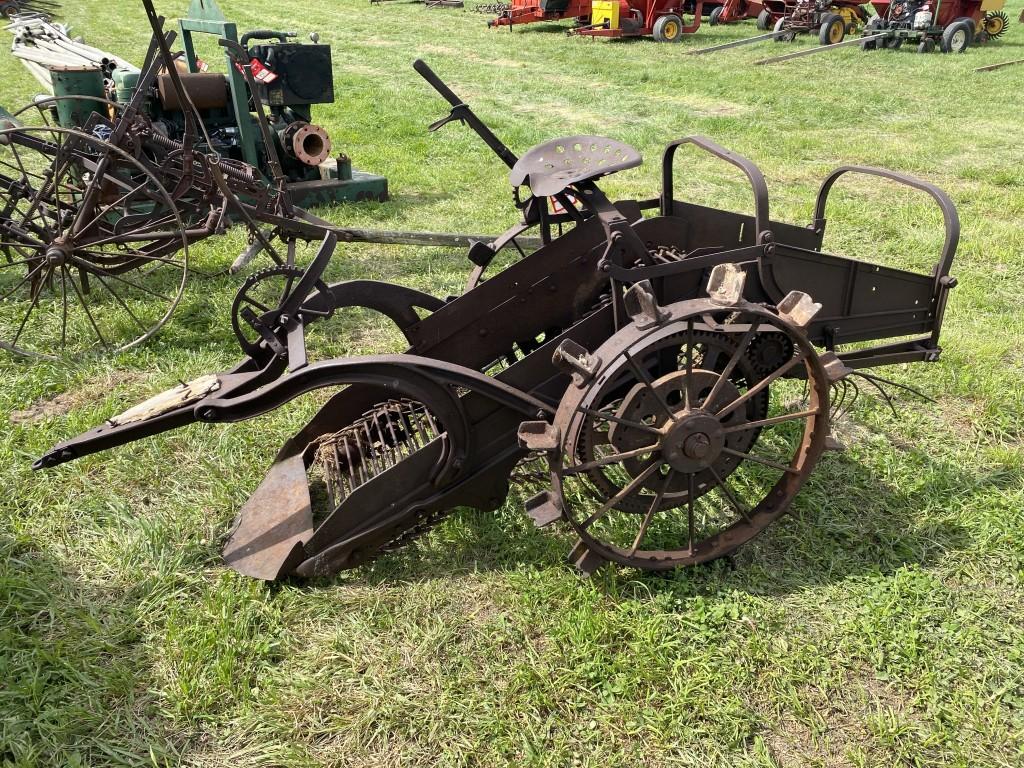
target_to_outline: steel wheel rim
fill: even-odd
[[[35,109],[43,119],[43,127],[63,127],[58,125],[51,125],[48,116],[48,108],[56,106],[62,102],[72,101],[81,102],[91,102],[114,110],[115,115],[124,110],[124,105],[99,97],[84,95],[65,95],[63,96],[49,96],[29,103],[13,113],[12,117],[19,118]]]
[[[712,488],[701,489],[689,484],[686,494],[694,503],[659,510],[658,475],[666,477],[662,469],[653,470],[636,488],[641,491],[647,489],[653,501],[646,515],[633,514],[632,528],[622,527],[636,534],[635,540],[616,543],[601,536],[593,507],[581,510],[572,499],[580,491],[572,485],[582,474],[572,455],[580,432],[589,417],[579,416],[606,382],[596,383],[578,395],[566,394],[555,423],[568,426],[563,436],[562,449],[552,468],[552,485],[559,498],[567,520],[588,548],[606,559],[625,565],[654,570],[662,570],[709,561],[728,553],[756,536],[784,512],[801,487],[823,451],[828,428],[829,385],[817,354],[802,335],[765,310],[747,307],[746,311],[777,328],[784,328],[799,352],[793,369],[803,367],[809,380],[808,405],[794,413],[804,414],[800,419],[788,418],[758,428],[764,430],[799,421],[804,424],[801,436],[787,465],[792,471],[771,468],[780,475],[755,505],[744,505],[745,497],[728,489],[718,494],[727,504],[737,501],[735,519],[706,536],[698,536],[695,522],[697,504],[719,487],[729,488],[729,474],[723,477],[724,482]],[[675,548],[644,549],[645,539],[653,533],[654,521],[660,516],[666,519],[674,513],[686,517],[687,540]],[[634,342],[614,344],[615,337],[594,353],[605,362],[602,371],[608,371],[626,356],[651,343],[665,329],[655,329]],[[684,320],[687,328],[699,327],[694,313]],[[749,461],[742,458],[730,475]],[[614,512],[614,507],[601,516],[607,518]],[[667,487],[671,481],[670,473],[663,482]],[[745,515],[740,517],[740,506],[746,506]],[[595,511],[600,514],[608,499]],[[663,463],[660,458],[647,467]],[[716,403],[722,395],[713,393]],[[634,481],[643,473],[634,472]]]
[[[4,328],[0,347],[18,355],[53,360],[72,358],[97,349],[118,353],[143,343],[164,326],[181,299],[188,276],[188,242],[180,214],[163,185],[143,164],[120,149],[80,131],[52,126],[24,126],[0,131],[0,174],[4,179],[0,201],[0,322],[11,308],[13,326]],[[155,222],[135,224],[128,216],[117,218],[121,208],[131,213],[131,207],[144,203],[160,215]],[[112,322],[92,310],[113,301],[118,317]],[[54,148],[52,155],[11,141],[18,137]],[[88,212],[78,206],[92,187],[98,199]],[[32,322],[54,326],[53,313],[60,312],[60,326],[33,331]],[[22,281],[14,271],[20,267],[35,272]],[[19,173],[20,195],[7,183]],[[91,301],[85,297],[94,290],[105,299]],[[59,345],[46,334],[59,332]],[[151,251],[144,250],[147,239],[155,245]],[[28,284],[27,304],[20,301]],[[148,296],[150,304],[142,304],[141,294]],[[76,226],[82,229],[76,236],[70,233]],[[34,342],[24,342],[26,330]],[[106,172],[93,174],[107,163]],[[153,287],[159,273],[159,290]],[[12,316],[23,311],[21,321]],[[74,327],[68,322],[74,312]],[[139,248],[125,243],[140,242]],[[50,158],[49,166],[40,158]]]

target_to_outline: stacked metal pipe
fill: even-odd
[[[65,25],[53,22],[49,17],[39,13],[20,13],[11,17],[11,23],[6,27],[14,36],[12,52],[49,93],[53,93],[52,70],[90,68],[102,70],[106,80],[115,69],[138,71],[137,67],[113,54],[85,44],[80,38],[71,38]]]

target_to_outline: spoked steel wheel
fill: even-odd
[[[784,512],[808,476],[824,448],[828,428],[829,384],[817,354],[801,332],[762,307],[700,309],[680,316],[677,304],[671,322],[644,332],[630,324],[592,354],[602,367],[587,386],[571,386],[561,403],[555,421],[561,436],[561,448],[552,464],[552,480],[561,509],[586,549],[603,559],[646,569],[665,569],[712,560],[725,555],[759,533]]]
[[[112,120],[123,111],[123,105],[100,97],[81,95],[39,97],[12,114],[19,125],[38,125],[52,127],[82,128],[93,112],[107,120]],[[65,119],[69,120],[75,125],[66,125],[61,121]]]
[[[24,355],[60,359],[91,351],[118,351],[137,345],[154,334],[166,322],[182,295],[188,272],[187,238],[178,209],[158,179],[136,159],[102,140],[76,130],[40,126],[0,130],[0,347]]]

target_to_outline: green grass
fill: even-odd
[[[1024,56],[1024,32],[1015,23],[1003,41],[958,57],[849,49],[769,68],[751,66],[776,44],[691,59],[685,50],[754,34],[753,24],[705,30],[676,46],[567,39],[558,27],[489,32],[478,14],[354,0],[224,3],[242,28],[315,28],[334,48],[337,103],[317,114],[358,167],[389,176],[392,202],[324,210],[338,224],[445,231],[498,231],[515,219],[503,168],[466,129],[424,132],[445,108],[408,65],[421,55],[517,150],[558,135],[595,131],[635,144],[649,162],[606,181],[613,197],[656,195],[660,147],[673,138],[701,132],[758,162],[769,180],[774,218],[806,223],[818,181],[836,164],[865,162],[921,175],[947,189],[958,205],[964,228],[939,364],[888,371],[937,397],[935,405],[902,398],[900,419],[866,398],[839,427],[850,450],[824,459],[788,516],[727,563],[660,576],[609,570],[586,582],[563,565],[569,538],[532,530],[515,493],[497,514],[462,511],[411,548],[320,584],[266,586],[225,569],[218,550],[234,513],[260,479],[278,446],[316,407],[305,400],[261,419],[227,427],[192,427],[35,475],[29,463],[49,447],[179,379],[226,368],[239,356],[226,321],[237,278],[195,276],[173,320],[150,344],[116,357],[65,366],[0,358],[0,761],[7,765],[568,766],[1017,766],[1024,761],[1024,285],[1024,66],[976,75],[975,66]],[[829,246],[838,252],[921,268],[933,261],[942,237],[929,205],[890,187],[849,182],[831,210]],[[373,276],[445,295],[458,290],[469,268],[463,254],[444,250],[342,246],[330,277]],[[149,37],[136,2],[68,1],[68,15],[88,42],[140,60]],[[730,170],[689,153],[676,173],[681,195],[744,211],[750,193]],[[356,318],[345,325],[344,352],[394,348],[394,336],[376,319]],[[209,273],[227,265],[244,245],[240,231],[193,247],[193,265]],[[32,98],[35,84],[10,57],[0,57],[0,100],[9,110]],[[158,7],[173,17],[185,3]]]

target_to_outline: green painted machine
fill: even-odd
[[[275,178],[254,110],[256,98],[263,107],[281,171],[286,178],[295,204],[303,207],[345,201],[388,200],[387,178],[354,169],[348,156],[334,148],[326,128],[313,122],[313,105],[334,103],[331,49],[313,33],[308,44],[293,42],[296,32],[262,29],[239,33],[236,23],[227,20],[214,0],[191,0],[186,16],[179,21],[180,42],[185,55],[178,59],[180,78],[188,98],[182,105],[167,73],[160,74],[143,102],[144,110],[159,132],[177,141],[185,129],[184,109],[196,112],[204,132],[198,148],[254,166],[268,182]],[[229,54],[225,53],[225,72],[215,72],[196,54],[196,35],[209,35],[244,47],[256,85],[256,93],[250,94],[245,77]],[[133,96],[141,76],[137,69],[116,68],[107,75],[105,87],[108,98],[116,104],[127,104]],[[96,97],[96,82],[79,76],[82,87],[77,95],[71,83],[65,84],[59,96],[78,95]],[[66,107],[54,117],[64,127],[82,127]]]

